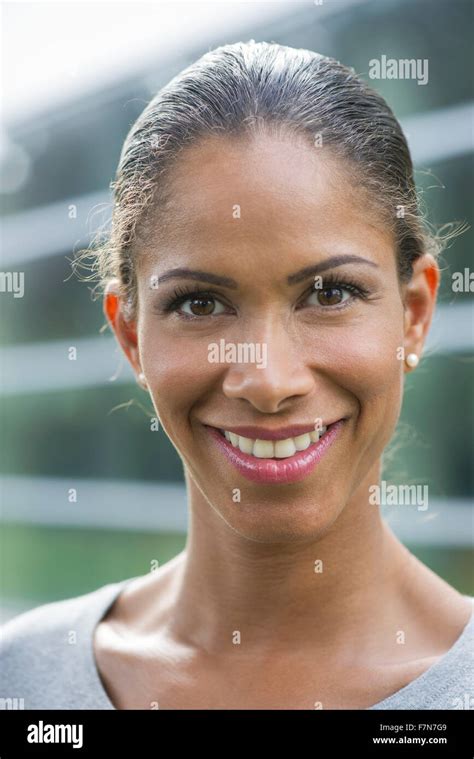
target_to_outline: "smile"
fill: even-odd
[[[322,426],[321,430],[314,430],[295,437],[288,437],[284,439],[273,440],[248,438],[225,430],[219,430],[231,444],[242,452],[253,456],[257,458],[273,458],[282,459],[292,457],[299,451],[305,451],[314,443],[318,441],[326,432],[327,428]]]
[[[232,431],[214,427],[206,426],[208,432],[228,461],[247,479],[264,484],[286,484],[298,481],[309,475],[339,435],[346,419],[341,419],[333,423],[322,426],[320,429],[308,428],[304,431],[295,429],[295,434],[281,433],[262,430],[254,432],[255,437],[251,436],[249,431],[256,428],[242,428]]]

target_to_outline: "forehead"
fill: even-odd
[[[261,256],[267,249],[273,257],[279,252],[286,255],[292,249],[338,253],[367,251],[367,246],[392,248],[392,238],[381,217],[375,210],[366,191],[356,184],[349,168],[328,149],[312,146],[309,138],[296,134],[273,135],[263,133],[250,137],[208,137],[181,152],[169,178],[169,199],[166,210],[158,210],[148,238],[152,249],[165,256],[203,251],[207,255],[218,250],[222,252],[258,246]]]

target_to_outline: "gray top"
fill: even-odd
[[[0,643],[0,709],[22,708],[27,709],[117,709],[110,700],[100,678],[93,652],[93,631],[126,584],[133,581],[135,577],[106,585],[83,595],[42,605],[18,615],[3,625]],[[474,605],[473,614],[459,637],[448,651],[430,668],[406,686],[369,708],[374,709],[474,709]],[[466,596],[473,602],[474,597]]]

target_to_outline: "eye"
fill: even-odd
[[[353,294],[350,288],[340,285],[335,286],[327,286],[314,290],[307,300],[310,305],[318,305],[324,307],[339,306],[352,298]]]
[[[225,308],[222,303],[221,303],[212,296],[208,295],[196,295],[181,302],[181,303],[177,310],[192,316],[205,316],[216,315],[221,313],[225,313]]]

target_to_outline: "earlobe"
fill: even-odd
[[[145,390],[148,390],[148,386],[144,372],[140,372],[137,377],[137,381],[140,386]]]

